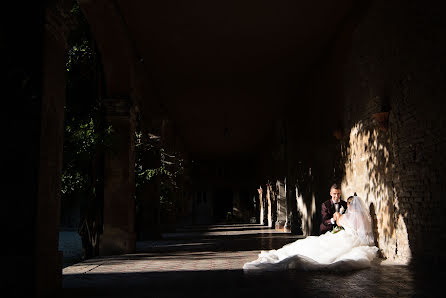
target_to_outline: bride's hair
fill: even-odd
[[[354,197],[355,196],[351,196],[347,198],[347,202],[349,205],[352,201]]]
[[[342,218],[342,226],[346,229],[348,229],[359,237],[360,237],[361,241],[368,244],[374,242],[373,236],[370,216],[367,208],[364,202],[357,196],[353,196],[349,205],[346,212]],[[346,199],[349,200],[350,198]]]

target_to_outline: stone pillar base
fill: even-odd
[[[285,222],[283,221],[276,221],[275,224],[275,230],[278,231],[285,232]]]
[[[290,233],[292,232],[292,229],[290,224],[285,224],[284,229],[283,227],[283,232]]]
[[[99,249],[100,255],[112,255],[132,253],[135,252],[136,244],[136,233],[124,231],[120,229],[114,228],[109,228],[104,231],[100,238]]]

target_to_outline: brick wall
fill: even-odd
[[[384,257],[390,262],[407,263],[414,261],[444,261],[446,255],[441,249],[445,244],[446,160],[446,102],[445,98],[446,90],[446,37],[445,33],[446,22],[438,12],[441,8],[434,3],[428,5],[419,1],[392,1],[376,0],[356,11],[346,21],[329,49],[314,66],[305,85],[304,95],[312,104],[312,119],[321,119],[318,124],[318,132],[327,131],[318,142],[310,142],[313,148],[320,149],[325,141],[325,158],[320,160],[313,151],[306,158],[309,167],[313,168],[314,179],[323,177],[324,181],[314,184],[312,192],[316,195],[316,205],[319,210],[320,202],[328,198],[329,179],[340,177],[342,181],[344,199],[355,192],[364,199],[369,207],[375,230],[376,243]],[[333,140],[328,137],[339,126],[344,132],[343,138],[336,144],[337,149],[333,149]],[[380,126],[372,115],[388,111],[388,125]],[[339,162],[329,161],[332,154],[337,154]],[[337,114],[341,125],[335,123]],[[334,167],[334,174],[327,173]]]
[[[360,195],[375,209],[376,220],[377,243],[387,259],[403,262],[414,260],[444,260],[446,255],[440,248],[444,244],[445,202],[446,129],[444,120],[446,65],[444,52],[446,48],[445,23],[435,11],[441,8],[412,1],[374,1],[363,18],[353,32],[343,32],[351,35],[351,49],[339,71],[344,99],[344,125],[346,134],[343,153],[345,175],[343,181],[344,191],[348,193],[355,191]],[[373,118],[373,113],[389,111],[388,131],[381,130]]]

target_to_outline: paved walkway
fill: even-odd
[[[278,248],[299,238],[285,233],[281,233],[259,225],[251,224],[242,225],[222,225],[190,227],[165,235],[162,241],[137,242],[137,252],[133,254],[96,258],[72,265],[64,268],[63,297],[274,297],[293,297],[297,296],[312,297],[442,297],[434,291],[443,285],[446,275],[432,272],[420,272],[407,266],[382,265],[378,259],[371,268],[347,273],[323,272],[307,272],[291,271],[278,273],[266,272],[259,274],[244,274],[241,269],[244,263],[255,259],[260,251]]]

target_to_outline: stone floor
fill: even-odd
[[[133,254],[95,258],[63,268],[63,297],[272,297],[276,296],[330,297],[442,297],[441,292],[437,294],[436,290],[442,290],[446,275],[432,270],[416,270],[410,266],[394,265],[382,265],[378,258],[371,268],[347,273],[290,271],[277,273],[267,272],[246,275],[241,268],[245,262],[255,259],[260,251],[278,248],[300,237],[278,232],[256,224],[245,224],[241,225],[220,225],[187,227],[164,236],[162,241],[137,242],[137,252]]]

